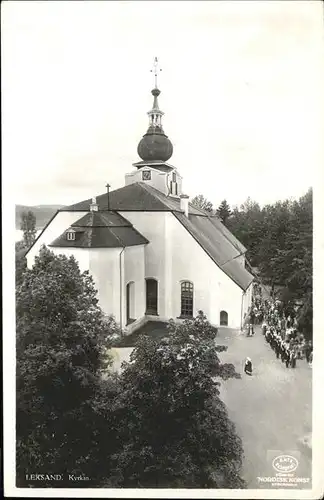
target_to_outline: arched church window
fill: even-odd
[[[223,326],[228,326],[228,313],[224,310],[220,312],[220,325]]]
[[[193,284],[189,281],[183,281],[181,284],[181,317],[192,317],[193,315]]]
[[[135,283],[132,281],[126,285],[126,318],[127,324],[129,324],[135,321]]]
[[[152,278],[146,278],[146,314],[151,315],[157,315],[158,313],[158,283],[156,279]]]

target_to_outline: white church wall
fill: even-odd
[[[38,239],[26,256],[27,260],[27,264],[29,268],[33,266],[35,258],[39,253],[40,248],[43,244],[48,245],[51,243],[58,237],[75,222],[88,212],[58,212],[52,221]],[[60,253],[65,253],[61,251]],[[53,250],[52,248],[49,249]]]
[[[79,265],[80,271],[83,272],[87,270],[89,270],[89,249],[83,248],[70,248],[54,247],[50,247],[50,250],[56,255],[62,255],[62,254],[68,257],[73,256],[74,256],[77,261]]]
[[[251,284],[244,295],[243,302],[243,308],[242,312],[243,318],[248,312],[249,307],[251,306],[252,300],[252,295],[253,285],[251,282]]]
[[[175,317],[179,316],[181,307],[181,281],[184,280],[192,281],[194,285],[194,315],[199,310],[203,310],[212,324],[219,325],[220,321],[220,312],[225,310],[228,314],[228,326],[235,328],[240,328],[241,324],[241,319],[242,297],[243,292],[240,287],[233,282],[212,260],[190,234],[173,215],[169,213],[168,224],[168,231],[169,237],[172,242],[172,265],[169,270],[172,274],[172,291],[170,295],[172,298],[168,306],[172,308],[172,316]]]
[[[145,278],[155,278],[158,282],[158,313],[160,318],[166,320],[179,317],[181,312],[181,281],[188,280],[194,283],[194,315],[199,310],[203,310],[212,324],[219,325],[220,319],[220,311],[225,310],[228,314],[229,326],[240,329],[241,323],[242,299],[243,291],[217,266],[190,234],[170,212],[119,212],[126,218],[151,242],[145,248]]]
[[[211,293],[213,270],[215,265],[189,233],[173,215],[172,213],[167,213],[167,234],[166,243],[169,254],[169,258],[167,270],[168,278],[168,282],[172,285],[169,289],[167,299],[168,317],[178,318],[181,313],[181,281],[192,281],[194,289],[193,314],[196,315],[199,309],[203,311],[212,322],[211,313]]]
[[[130,317],[133,319],[138,319],[144,316],[146,304],[145,297],[145,245],[139,245],[137,246],[127,247],[125,250],[125,269],[124,286],[125,290],[128,283],[133,283],[130,287]],[[126,300],[125,302],[125,316],[126,314]]]
[[[144,278],[152,278],[158,280],[158,315],[164,318],[168,314],[165,308],[165,297],[167,292],[166,288],[165,271],[165,222],[168,212],[118,212],[124,217],[130,221],[139,232],[150,241],[144,248],[145,260],[145,274]],[[146,293],[144,289],[144,300],[146,300]]]
[[[125,186],[137,182],[143,182],[157,189],[165,194],[168,194],[167,177],[167,173],[158,170],[150,167],[146,166],[135,171],[125,175]],[[150,179],[146,180],[143,179],[143,171],[150,171]]]
[[[91,249],[90,254],[89,272],[93,278],[98,291],[99,305],[106,314],[113,314],[117,322],[120,322],[121,312],[124,306],[124,260],[122,248],[99,248],[97,249]],[[124,316],[122,313],[122,320],[124,320]]]
[[[179,197],[182,193],[183,195],[182,186],[182,177],[178,176],[177,175],[178,191],[178,192]]]
[[[216,324],[220,325],[220,317],[221,311],[225,311],[228,316],[228,327],[235,328],[240,328],[241,326],[242,307],[243,295],[243,290],[237,285],[218,267],[216,271],[215,287],[213,290],[213,315]]]

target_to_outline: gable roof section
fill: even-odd
[[[135,229],[130,222],[119,214],[111,211],[105,213],[97,212],[90,212],[82,217],[70,226],[76,233],[74,240],[67,240],[66,233],[69,228],[65,231],[49,245],[50,247],[95,248],[116,248],[147,244],[148,240]]]
[[[112,211],[98,212],[93,211],[88,213],[75,222],[71,226],[72,228],[95,227],[132,227],[132,224],[120,214]]]
[[[184,214],[174,213],[174,215],[200,245],[221,270],[227,274],[241,289],[245,291],[253,281],[253,277],[236,259],[244,253],[239,251],[232,243],[229,238],[226,238],[221,230],[217,228],[213,222],[211,217],[191,216],[188,219]]]
[[[114,211],[171,211],[182,212],[180,208],[180,199],[165,195],[155,188],[143,182],[136,182],[110,192],[109,197],[109,201],[110,209]],[[91,198],[76,204],[62,208],[61,211],[88,211],[91,203]],[[100,210],[107,210],[108,199],[107,192],[95,198]],[[206,212],[189,205],[189,214],[206,215]]]

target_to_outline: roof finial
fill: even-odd
[[[153,69],[149,70],[154,73],[154,78],[155,88],[159,88],[157,86],[157,77],[160,71],[162,71],[162,70],[159,66],[158,59],[156,56],[154,59],[153,65]]]

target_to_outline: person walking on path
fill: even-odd
[[[297,354],[295,350],[292,350],[290,356],[290,364],[292,368],[295,368],[296,366]]]
[[[265,335],[267,327],[267,323],[264,321],[262,325],[262,331],[263,335]]]
[[[278,337],[277,337],[275,346],[275,350],[277,359],[279,359],[280,351],[280,341]]]
[[[291,354],[288,348],[286,349],[285,358],[286,368],[289,368],[290,362]]]
[[[305,354],[307,363],[310,363],[310,355],[312,351],[312,348],[311,341],[309,341],[306,343],[305,350]]]
[[[248,357],[247,356],[244,367],[244,372],[248,375],[252,375],[252,362],[250,358]]]

